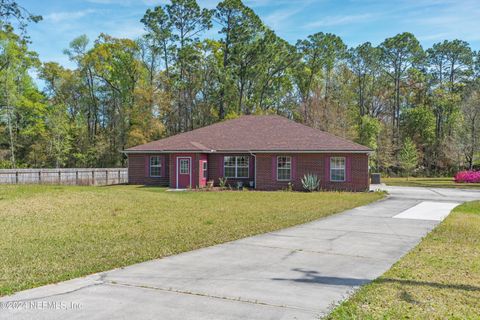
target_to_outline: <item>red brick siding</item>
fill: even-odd
[[[316,174],[320,179],[322,189],[333,190],[362,191],[368,190],[369,186],[368,171],[368,156],[365,154],[287,154],[292,157],[292,166],[296,166],[292,170],[292,178],[291,182],[295,190],[302,190],[301,178],[308,173]],[[287,188],[289,181],[277,181],[276,176],[276,167],[272,167],[273,163],[276,166],[276,157],[282,154],[257,154],[257,190],[279,190]],[[335,156],[349,157],[350,168],[349,172],[350,176],[347,182],[330,182],[325,168],[326,158]]]
[[[369,186],[368,167],[368,156],[364,154],[288,154],[292,159],[292,183],[295,190],[303,190],[301,179],[305,174],[310,173],[316,174],[320,179],[322,189],[333,190],[362,191],[368,190]],[[205,158],[205,154],[192,153],[188,154],[180,153],[176,154],[160,154],[164,159],[164,163],[166,167],[163,171],[166,176],[157,178],[148,176],[146,172],[145,158],[154,154],[129,154],[129,184],[135,184],[154,185],[176,187],[176,160],[178,156],[187,156],[192,158],[192,187],[203,185],[200,179],[201,171],[200,160]],[[261,190],[279,190],[287,188],[289,181],[276,181],[276,157],[282,154],[257,154],[257,173],[256,189]],[[349,178],[347,182],[330,182],[325,166],[327,157],[342,156],[347,158],[350,165]],[[217,186],[221,177],[223,177],[223,157],[230,154],[207,154],[208,166],[208,180],[213,180]],[[238,180],[247,185],[255,179],[254,159],[251,155],[245,154],[251,158],[249,178],[243,179],[228,179],[228,183],[235,186]]]
[[[150,185],[169,186],[169,156],[166,154],[128,154],[128,184]],[[149,177],[149,167],[145,165],[150,156],[157,156],[157,155],[162,157],[163,161],[162,163],[165,167],[161,171],[165,175],[161,177]]]
[[[250,163],[249,170],[249,177],[247,178],[238,179],[228,178],[227,183],[234,187],[239,181],[243,182],[245,186],[248,186],[250,181],[255,181],[254,174],[254,161],[252,156],[248,154],[208,154],[208,180],[213,180],[215,185],[218,186],[219,182],[219,178],[224,176],[223,173],[223,160],[224,156],[248,156],[250,160],[249,165]]]

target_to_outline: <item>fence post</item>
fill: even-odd
[[[108,185],[108,170],[106,170],[106,185]]]
[[[58,174],[58,183],[61,184],[61,172],[59,169]]]
[[[38,177],[39,183],[40,185],[42,181],[41,173],[41,169],[38,173]]]
[[[96,171],[92,170],[92,185],[95,185],[95,172]]]
[[[78,185],[79,183],[79,176],[78,171],[79,170],[75,169],[75,185]]]
[[[17,170],[15,173],[15,183],[18,184],[19,182],[19,173]]]
[[[121,184],[121,174],[119,169],[118,172],[118,184]]]

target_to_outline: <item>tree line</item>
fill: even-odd
[[[173,0],[168,4],[148,9],[141,20],[146,33],[137,39],[116,38],[102,33],[92,42],[84,35],[74,38],[64,52],[75,65],[71,70],[55,62],[42,62],[29,47],[30,43],[25,33],[25,21],[39,22],[42,18],[21,10],[12,16],[22,22],[16,28],[1,7],[0,61],[0,167],[91,167],[124,166],[126,159],[120,151],[129,147],[246,114],[280,114],[307,125],[356,141],[373,149],[371,160],[372,170],[399,174],[406,152],[419,174],[435,175],[451,173],[461,168],[471,168],[479,164],[480,136],[480,51],[474,52],[466,41],[446,40],[424,50],[413,34],[405,32],[386,39],[376,47],[368,42],[349,48],[340,37],[330,33],[319,32],[292,44],[279,37],[249,8],[239,0],[224,0],[213,10],[203,9],[193,0]],[[40,91],[31,75],[34,70],[44,86]],[[217,30],[218,36],[213,39],[205,36],[208,29]],[[16,4],[6,0],[0,6]]]

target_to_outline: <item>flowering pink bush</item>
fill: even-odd
[[[462,171],[460,172],[459,172],[455,175],[454,180],[457,183],[480,183],[480,171]]]

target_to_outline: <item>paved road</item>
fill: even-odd
[[[418,212],[433,202],[436,210],[450,210],[452,204],[480,198],[480,192],[459,190],[387,187],[391,195],[387,199],[307,224],[131,266],[57,284],[29,290],[1,299],[0,319],[183,319],[315,319],[327,313],[334,303],[346,298],[352,291],[384,273],[395,262],[418,243],[440,221],[410,219]],[[393,218],[409,209],[409,219]],[[16,302],[15,307],[7,302]]]

